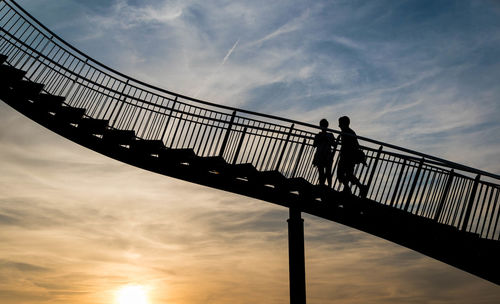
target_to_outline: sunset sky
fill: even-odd
[[[450,1],[302,1],[82,0],[17,0],[19,4],[65,40],[97,60],[128,75],[172,91],[210,101],[316,124],[324,116],[334,123],[339,116],[348,115],[358,134],[500,174],[500,2],[492,0]],[[62,138],[0,102],[0,304],[39,303],[118,304],[123,289],[144,291],[150,304],[239,303],[288,303],[287,208],[162,176],[115,161]],[[403,247],[335,223],[305,215],[307,303],[500,303],[500,287]]]

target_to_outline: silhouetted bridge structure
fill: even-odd
[[[362,182],[370,186],[367,199],[339,192],[340,184],[336,181],[331,188],[316,186],[318,175],[312,164],[313,150],[312,141],[319,128],[311,124],[211,103],[170,92],[126,76],[94,60],[67,43],[44,26],[13,1],[0,1],[0,99],[31,119],[76,143],[120,161],[148,170],[176,178],[270,202],[290,208],[291,222],[301,222],[300,211],[352,227],[412,249],[498,284],[500,280],[500,227],[499,176],[418,152],[363,137],[358,137],[367,156],[367,166],[356,166],[356,174]],[[291,249],[298,248],[300,261],[300,223],[298,227],[299,245],[290,243]],[[339,160],[335,154],[334,168]]]

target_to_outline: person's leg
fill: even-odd
[[[357,185],[358,187],[362,184],[360,182],[354,174],[354,168],[355,164],[351,163],[352,164],[349,164],[346,174],[347,178],[351,183]]]
[[[319,183],[320,185],[324,185],[325,183],[326,178],[325,171],[325,167],[321,166],[316,167],[318,168],[319,178]]]
[[[333,159],[328,162],[326,167],[325,168],[325,174],[328,186],[330,189],[332,186],[332,177],[333,179],[332,165]]]
[[[365,198],[367,194],[368,190],[368,186],[363,185],[359,180],[354,174],[354,169],[355,165],[356,164],[352,163],[349,165],[348,172],[348,180],[349,180],[358,187],[358,188],[360,192],[360,197]]]
[[[337,178],[339,181],[339,182],[343,184],[343,192],[347,192],[349,193],[351,192],[349,186],[349,180],[347,177],[347,162],[341,157],[339,160],[338,166],[337,169]]]

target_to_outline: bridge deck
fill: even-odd
[[[85,55],[49,30],[13,1],[5,0],[0,3],[0,99],[38,123],[75,142],[110,157],[141,168],[176,178],[290,207],[367,232],[407,247],[496,283],[500,285],[500,200],[500,176],[411,150],[370,139],[358,137],[367,156],[367,166],[356,166],[356,173],[364,184],[370,185],[367,200],[338,192],[340,184],[336,181],[332,188],[315,186],[319,174],[311,165],[314,153],[313,140],[319,128],[306,123],[206,102],[161,89],[122,74]],[[334,169],[338,162],[338,155],[334,156]]]
[[[128,130],[110,129],[106,121],[85,118],[82,109],[63,106],[61,97],[40,93],[41,87],[34,85],[30,87],[26,82],[21,86],[4,72],[0,76],[2,83],[0,87],[0,98],[21,113],[53,131],[83,146],[123,162],[154,172],[206,186],[239,194],[284,206],[297,208],[303,212],[346,225],[380,237],[412,249],[496,283],[500,284],[500,270],[497,260],[500,253],[500,242],[481,238],[478,234],[461,231],[455,227],[450,226],[367,199],[362,199],[354,195],[345,194],[323,186],[314,186],[303,179],[288,179],[276,171],[259,172],[250,164],[229,164],[220,157],[199,157],[190,149],[166,149],[161,141],[148,141],[135,138],[134,133]]]

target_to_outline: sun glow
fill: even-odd
[[[137,285],[128,285],[120,288],[116,293],[116,299],[115,304],[149,304],[148,296],[146,290],[143,286]]]

